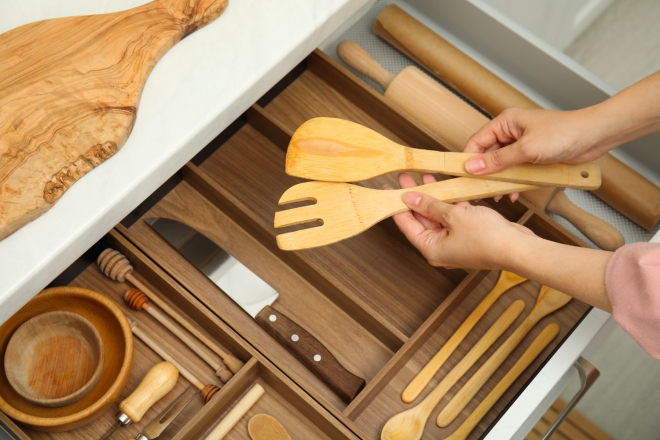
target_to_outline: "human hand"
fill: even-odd
[[[404,201],[412,211],[397,214],[392,217],[399,228],[413,245],[421,252],[431,265],[449,268],[482,269],[499,269],[508,268],[510,264],[508,260],[513,254],[510,247],[514,246],[515,238],[523,234],[535,235],[524,226],[510,222],[492,209],[482,206],[473,206],[466,202],[454,205],[445,203],[425,194],[410,191],[404,197]],[[402,188],[411,188],[418,186],[409,174],[400,174],[399,183]],[[428,174],[421,177],[424,184],[436,182],[434,177]]]
[[[602,131],[599,126],[599,119],[592,108],[567,112],[548,110],[509,108],[480,129],[468,140],[464,151],[482,154],[467,161],[466,170],[474,175],[484,175],[503,170],[519,163],[528,162],[542,164],[559,162],[576,163],[583,163],[591,161],[603,155],[611,146],[599,142]]]

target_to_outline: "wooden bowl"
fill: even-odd
[[[64,311],[55,311],[42,314],[30,319],[21,325],[12,336],[7,346],[4,360],[7,379],[16,392],[25,399],[37,405],[49,407],[59,407],[68,405],[81,399],[94,387],[100,378],[104,362],[103,344],[99,333],[91,323],[80,315]]]
[[[76,402],[59,408],[49,408],[36,405],[22,398],[9,384],[4,367],[4,363],[0,363],[0,410],[13,419],[32,429],[53,432],[70,430],[87,424],[99,416],[118,399],[128,378],[133,355],[133,339],[129,324],[121,310],[107,298],[96,292],[83,288],[67,286],[47,289],[40,293],[9,319],[0,328],[0,356],[5,357],[8,342],[16,330],[24,323],[35,316],[52,311],[67,311],[80,315],[91,323],[97,330],[103,343],[104,366],[97,383],[86,395]]]

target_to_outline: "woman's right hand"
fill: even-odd
[[[576,163],[583,163],[591,161],[603,155],[610,148],[599,143],[602,132],[594,107],[580,110],[566,112],[550,110],[509,108],[477,131],[468,141],[464,151],[482,154],[469,160],[466,165],[467,172],[477,175],[490,174],[524,162],[543,164],[559,162]]]

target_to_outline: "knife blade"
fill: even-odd
[[[365,381],[347,370],[322,343],[298,324],[271,306],[280,294],[245,266],[210,239],[190,226],[176,220],[163,218],[149,218],[144,221],[150,226],[191,263],[202,272],[252,317],[272,336],[295,356],[346,402],[350,402],[365,385]]]

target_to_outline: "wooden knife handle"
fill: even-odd
[[[254,318],[270,334],[292,353],[338,395],[346,402],[350,402],[362,389],[365,385],[365,380],[354,375],[344,368],[323,344],[299,325],[271,307],[267,306]]]
[[[157,364],[151,368],[134,391],[125,399],[120,403],[119,408],[132,422],[136,423],[140,421],[148,409],[170,391],[176,385],[179,375],[179,370],[171,363],[166,361]]]

